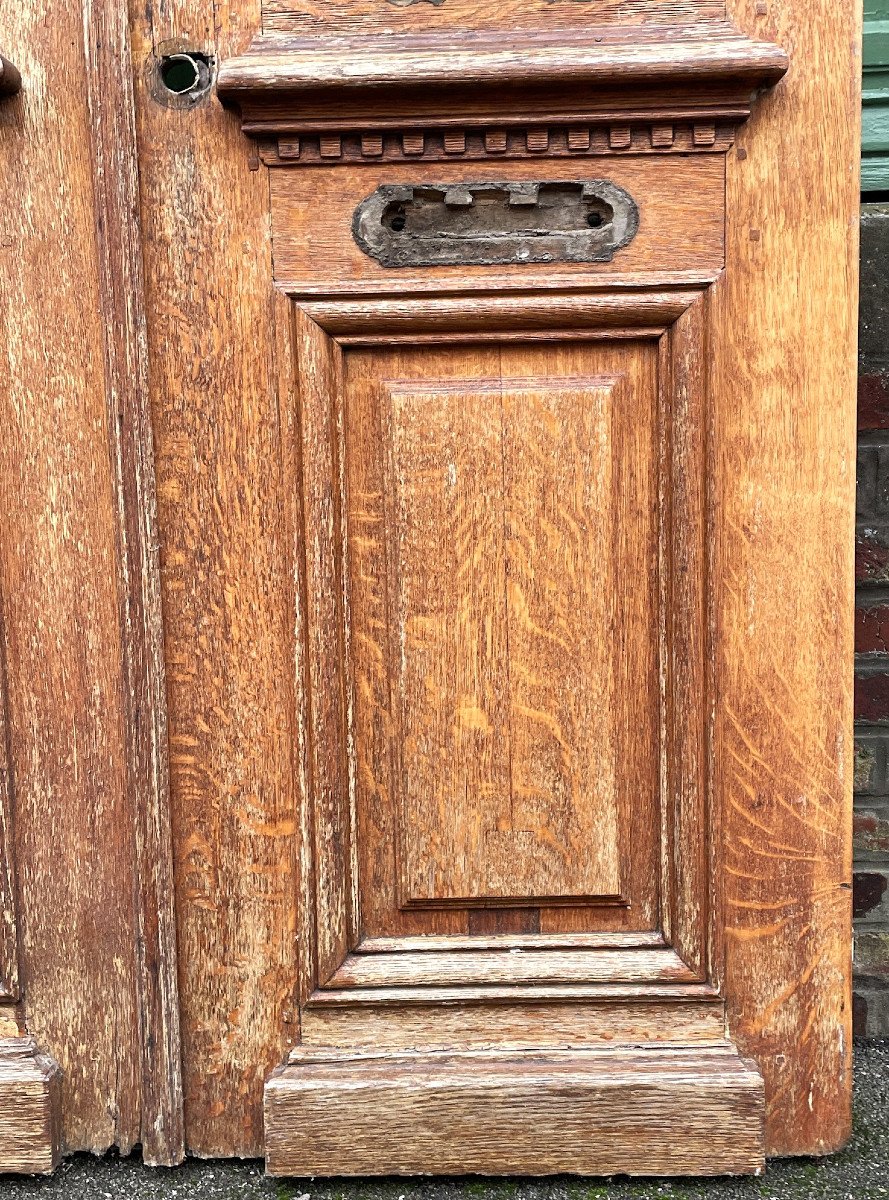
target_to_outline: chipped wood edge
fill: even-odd
[[[32,1039],[0,1037],[0,1173],[49,1174],[55,1170],[61,1156],[61,1072],[54,1060],[39,1052]]]
[[[117,494],[120,622],[126,678],[128,784],[133,806],[134,835],[138,878],[135,889],[135,912],[139,935],[136,948],[141,1049],[141,1139],[145,1161],[152,1165],[174,1165],[184,1158],[185,1144],[169,781],[167,716],[153,440],[151,427],[147,331],[139,210],[139,179],[128,11],[125,3],[90,3],[85,8],[87,90],[92,146],[95,159],[96,231],[103,310],[115,317],[106,323],[105,362],[110,450]]]

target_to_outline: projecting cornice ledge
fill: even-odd
[[[656,36],[645,31],[601,27],[550,32],[454,32],[446,35],[333,36],[310,38],[259,36],[245,54],[222,64],[217,82],[220,97],[240,109],[245,133],[264,139],[271,162],[507,155],[629,151],[725,150],[737,125],[748,117],[755,93],[776,83],[788,68],[787,56],[779,46],[746,38],[728,25],[659,28]]]

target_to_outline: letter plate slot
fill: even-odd
[[[638,207],[628,192],[607,180],[555,182],[491,182],[419,185],[383,184],[357,207],[353,221],[353,237],[362,250],[386,267],[607,262],[636,235],[639,221]]]

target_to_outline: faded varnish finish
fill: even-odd
[[[716,274],[724,261],[724,231],[720,205],[725,183],[725,164],[723,155],[706,155],[695,161],[695,187],[684,187],[688,169],[682,159],[598,158],[582,165],[592,178],[607,178],[634,197],[645,197],[645,218],[631,244],[611,263],[583,264],[540,264],[532,267],[492,268],[480,275],[452,265],[431,271],[408,267],[388,271],[360,250],[351,235],[339,237],[339,230],[349,230],[355,208],[374,190],[375,174],[363,167],[323,167],[312,171],[308,189],[301,174],[273,169],[270,181],[275,228],[274,250],[276,279],[294,292],[337,291],[360,287],[394,291],[411,285],[433,291],[444,283],[488,289],[515,286],[517,274],[527,284],[555,290],[567,282],[597,277],[603,284],[617,280],[659,283]],[[386,170],[386,180],[398,183],[457,183],[468,177],[474,182],[507,178],[513,181],[540,179],[541,164],[538,158],[528,161],[493,162],[396,164]],[[549,163],[549,179],[572,179],[578,176],[580,163]],[[311,240],[303,236],[306,227],[314,230]],[[316,221],[319,211],[328,215],[323,223]]]
[[[297,1056],[271,1080],[266,1093],[269,1171],[281,1175],[297,1155],[309,1174],[359,1174],[377,1172],[382,1142],[392,1174],[465,1174],[467,1159],[483,1174],[634,1174],[737,1173],[761,1167],[762,1107],[761,1081],[754,1068],[713,1047],[694,1053],[678,1050],[494,1053],[482,1051],[458,1056],[401,1054],[366,1059],[315,1059],[310,1051]],[[664,1137],[665,1129],[682,1130],[679,1137]]]
[[[730,15],[741,27],[795,47],[796,69],[745,128],[728,167],[727,256],[733,267],[716,288],[715,385],[730,401],[721,406],[714,467],[718,475],[719,683],[717,782],[726,851],[726,978],[730,1023],[739,1043],[762,1064],[767,1086],[767,1152],[774,1154],[822,1153],[842,1145],[850,1132],[851,1024],[850,982],[852,736],[850,722],[852,659],[855,373],[860,103],[851,50],[859,45],[861,10],[856,2],[770,5],[768,15],[753,16],[749,5],[729,0]]]
[[[188,111],[162,106],[151,98],[150,68],[179,39],[224,59],[241,49],[260,22],[258,3],[220,6],[201,0],[177,0],[139,13],[132,28],[137,62],[137,124],[147,293],[151,407],[154,428],[169,723],[170,778],[183,1033],[183,1075],[188,1148],[199,1154],[262,1154],[261,1089],[266,1072],[280,1059],[287,1041],[283,1025],[295,983],[296,834],[292,550],[287,521],[288,483],[283,476],[289,415],[279,410],[267,217],[267,179],[251,169],[237,125],[212,96]]]
[[[551,28],[554,23],[551,3],[530,4],[525,0],[507,0],[493,9],[481,0],[456,0],[436,5],[417,0],[386,0],[385,4],[372,0],[335,0],[331,4],[319,0],[265,0],[263,7],[264,29],[269,32],[348,31],[364,28],[374,32],[411,30],[448,31],[453,28],[488,29],[501,27]],[[594,18],[597,22],[633,26],[719,19],[725,16],[725,5],[718,0],[593,0]],[[579,6],[582,20],[586,15],[583,8]]]
[[[3,144],[0,315],[4,381],[0,412],[0,483],[3,515],[0,549],[4,650],[8,688],[8,742],[21,978],[27,1027],[42,1051],[57,1061],[66,1080],[61,1100],[66,1145],[100,1152],[115,1144],[127,1151],[145,1137],[150,1145],[156,1112],[143,1113],[142,1004],[139,955],[140,913],[136,799],[127,782],[134,744],[130,741],[122,606],[126,605],[119,519],[121,497],[114,463],[117,414],[106,368],[121,318],[103,285],[118,230],[109,230],[98,165],[96,94],[104,87],[126,114],[126,96],[109,65],[128,57],[116,36],[124,6],[64,3],[47,20],[42,5],[12,2],[0,5],[0,39],[23,76],[22,92],[0,103],[0,134]],[[15,1056],[5,1070],[31,1087],[27,1057]]]
[[[620,828],[633,817],[619,799],[630,794],[640,806],[656,791],[657,657],[654,628],[643,613],[656,603],[655,556],[656,532],[653,362],[633,343],[613,349],[596,343],[528,353],[518,348],[350,354],[346,370],[346,448],[353,643],[362,927],[368,934],[397,917],[397,904],[464,901],[462,922],[437,912],[401,915],[410,928],[464,931],[473,900],[567,901],[576,896],[622,897]],[[622,654],[614,655],[614,629],[623,629]],[[548,908],[547,929],[559,928],[559,912]]]
[[[49,19],[35,0],[0,0],[0,48],[22,74],[22,94],[0,95],[3,394],[0,410],[0,1170],[50,1171],[63,1151],[143,1148],[147,1162],[267,1153],[272,1172],[753,1172],[767,1153],[822,1153],[842,1144],[849,1130],[849,921],[850,705],[857,77],[853,0],[636,0],[391,3],[386,0],[171,0],[159,6],[60,0]],[[385,268],[354,242],[353,212],[380,184],[455,185],[610,179],[639,206],[639,231],[609,262]],[[213,93],[171,97],[157,75],[160,55],[199,51],[233,112]]]
[[[620,874],[617,842],[615,712],[610,645],[617,571],[611,564],[613,407],[625,401],[611,379],[490,379],[477,382],[386,384],[383,437],[390,455],[385,546],[391,556],[389,605],[393,615],[392,646],[404,665],[393,672],[400,721],[399,840],[402,860],[401,903],[620,895]],[[599,564],[596,581],[581,567],[586,561]]]

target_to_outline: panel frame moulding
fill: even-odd
[[[712,619],[707,591],[711,529],[708,495],[711,411],[707,403],[706,346],[710,286],[627,291],[567,290],[549,294],[475,295],[471,306],[459,292],[401,298],[289,296],[301,426],[301,517],[307,541],[299,561],[304,780],[300,821],[305,846],[300,903],[299,1044],[267,1081],[264,1099],[267,1169],[272,1174],[553,1172],[662,1174],[759,1173],[764,1165],[764,1092],[761,1074],[727,1037],[722,981],[724,919],[718,868],[718,816],[711,807]],[[352,717],[345,477],[345,356],[351,349],[461,345],[493,337],[505,342],[649,340],[656,346],[661,533],[659,636],[662,681],[660,929],[604,935],[547,935],[536,951],[522,935],[489,936],[473,953],[467,939],[442,937],[423,947],[414,938],[362,938],[353,767],[348,752]],[[507,1132],[509,1121],[490,1121],[493,1096],[505,1111],[535,1112],[533,1150]],[[634,1110],[633,1137],[589,1137],[598,1113],[625,1111]],[[661,1139],[665,1110],[698,1123],[673,1154]],[[585,1131],[569,1154],[562,1132],[578,1122]],[[409,1117],[416,1102],[425,1106],[422,1126]],[[430,1121],[448,1134],[429,1140]],[[339,1129],[348,1131],[349,1154],[339,1140]]]
[[[292,299],[293,333],[301,391],[303,518],[307,532],[304,587],[313,597],[311,624],[305,631],[307,778],[314,780],[300,819],[309,845],[300,909],[305,931],[299,999],[310,1008],[489,1003],[510,999],[535,1005],[601,999],[601,984],[643,1001],[719,1002],[719,904],[702,905],[694,898],[711,895],[707,747],[709,732],[709,626],[705,593],[707,524],[706,467],[708,415],[704,372],[707,288],[699,287],[651,292],[594,294],[579,292],[521,298],[481,295],[469,309],[459,294],[386,300]],[[531,953],[530,939],[494,937],[471,952],[465,942],[445,937],[423,947],[410,939],[363,939],[359,912],[357,837],[350,779],[355,769],[341,749],[352,739],[345,525],[343,356],[351,347],[466,343],[494,332],[505,341],[637,339],[657,345],[661,510],[670,562],[683,562],[681,573],[661,565],[659,646],[662,666],[661,827],[660,930],[604,935],[551,935]],[[669,666],[674,658],[692,665],[680,674]],[[338,479],[336,504],[330,504],[330,482]],[[682,505],[678,520],[669,515],[672,504]],[[519,976],[535,966],[523,985]]]

